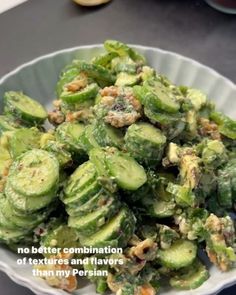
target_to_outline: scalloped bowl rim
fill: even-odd
[[[51,288],[52,289],[43,290],[43,287],[35,283],[27,277],[22,276],[20,273],[13,271],[15,270],[0,259],[0,270],[6,273],[14,282],[26,287],[35,293],[40,295],[45,294],[52,295],[59,294],[64,295],[69,293],[62,290]],[[209,72],[213,75],[223,80],[236,92],[236,85],[229,79],[225,77],[215,70],[193,59],[171,51],[158,48],[150,46],[146,46],[133,44],[128,44],[136,49],[147,50],[152,50],[158,53],[164,54],[168,54],[179,59],[184,60],[190,63],[199,68],[203,68]],[[52,52],[35,58],[28,62],[26,62],[19,66],[5,75],[1,77],[0,82],[0,86],[9,78],[14,75],[18,73],[23,69],[39,62],[42,60],[50,58],[62,53],[72,52],[77,50],[84,49],[102,48],[103,44],[90,44],[92,45],[77,46],[63,49]],[[236,277],[231,276],[233,277],[228,279],[228,280],[217,285],[206,293],[203,295],[210,295],[215,294],[219,292],[225,288],[234,285],[236,282]],[[185,292],[180,292],[176,291],[176,294],[185,294]],[[191,289],[186,294],[192,294]]]

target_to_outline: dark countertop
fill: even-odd
[[[30,0],[25,3],[0,15],[0,77],[12,70],[17,66],[38,56],[64,48],[80,45],[101,43],[108,38],[118,39],[129,43],[153,46],[177,52],[197,60],[213,68],[236,83],[236,16],[224,14],[214,10],[203,1],[175,0],[114,0],[107,5],[95,8],[84,8],[77,6],[69,0]],[[0,273],[0,294],[9,295],[7,294],[29,295],[33,293],[9,280],[5,274]],[[232,287],[221,292],[220,295],[231,295],[236,294],[236,287]]]

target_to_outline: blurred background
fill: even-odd
[[[60,49],[83,45],[101,43],[107,38],[117,39],[132,44],[137,44],[156,47],[176,52],[194,59],[213,68],[236,83],[236,15],[223,13],[214,9],[203,0],[113,0],[106,4],[94,7],[82,7],[69,0],[0,0],[0,77],[21,64],[34,58]],[[4,274],[0,272],[0,294],[8,295],[12,294],[25,295],[32,295],[33,293],[26,289],[16,285]],[[221,292],[220,295],[236,295],[236,287],[232,287]],[[215,0],[218,5],[227,2],[236,5],[236,0]]]

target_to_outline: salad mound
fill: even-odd
[[[63,250],[55,255],[44,253],[45,257],[59,259],[86,258],[89,263],[81,266],[84,270],[107,270],[107,276],[88,276],[89,280],[96,285],[96,292],[103,294],[109,289],[118,295],[154,295],[167,283],[177,290],[188,290],[198,288],[209,278],[209,272],[199,255],[202,251],[209,261],[223,272],[228,271],[236,265],[236,240],[234,219],[236,207],[236,121],[216,110],[214,105],[201,90],[174,84],[150,66],[143,55],[127,45],[115,40],[108,40],[104,42],[105,53],[94,57],[91,61],[74,60],[61,71],[56,87],[57,99],[53,101],[54,108],[49,112],[37,101],[20,92],[10,91],[4,94],[4,107],[0,122],[0,241],[16,252],[19,247],[28,246],[57,247]],[[81,286],[72,272],[68,277],[42,277],[52,286],[72,292]],[[71,247],[112,248],[123,248],[122,253],[83,254],[62,252]],[[72,264],[36,265],[39,270],[72,270]],[[101,258],[120,259],[124,262],[119,265],[94,265],[90,261]],[[52,124],[48,130],[44,125],[47,119]]]

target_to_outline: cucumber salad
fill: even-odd
[[[156,295],[165,285],[178,290],[188,290],[200,287],[209,277],[209,267],[210,263],[224,273],[236,266],[235,212],[236,208],[236,122],[215,109],[214,105],[200,90],[174,84],[147,64],[144,56],[120,41],[108,40],[104,42],[105,54],[94,56],[91,61],[74,60],[61,71],[56,88],[56,99],[51,110],[47,111],[40,103],[21,92],[10,91],[5,93],[3,100],[4,107],[0,119],[0,241],[14,251],[21,247],[35,246],[66,248],[92,247],[97,248],[107,247],[122,248],[124,252],[117,254],[69,254],[62,251],[55,255],[43,254],[48,257],[66,258],[79,257],[115,258],[124,260],[122,265],[97,265],[89,264],[78,266],[84,269],[107,269],[107,276],[88,276],[89,280],[95,284],[96,292],[101,294],[109,290],[118,295]],[[81,286],[75,275],[67,277],[43,277],[50,285],[71,292]],[[45,265],[37,266],[41,269],[72,269],[71,265]],[[44,127],[47,119],[50,123],[48,128]]]

